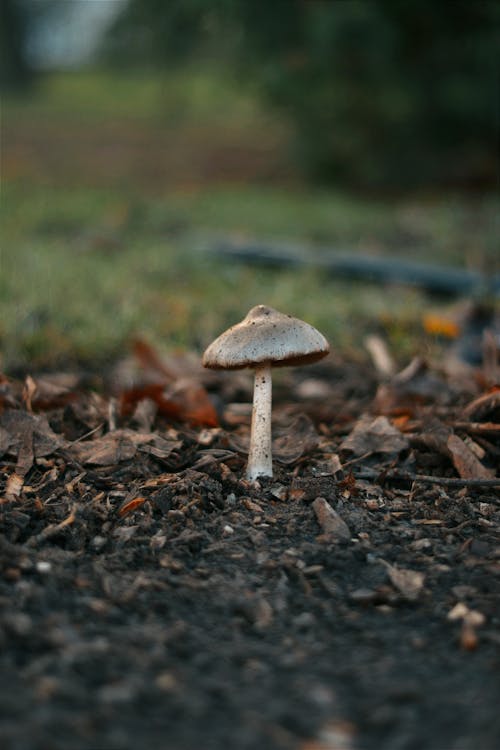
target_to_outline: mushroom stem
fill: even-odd
[[[262,476],[273,477],[272,463],[271,422],[272,400],[272,382],[271,365],[267,362],[255,367],[254,392],[250,444],[246,475],[248,479],[252,481]]]

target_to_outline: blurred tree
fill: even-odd
[[[17,0],[1,0],[0,5],[0,89],[4,90],[8,89],[17,90],[26,88],[32,82],[32,71],[26,56],[26,35],[28,27],[28,11],[26,6]]]
[[[286,113],[296,128],[298,157],[305,168],[313,177],[328,180],[342,179],[367,187],[397,187],[424,184],[494,184],[498,174],[497,155],[500,28],[500,3],[496,0],[458,0],[441,3],[430,0],[168,0],[130,0],[112,33],[114,55],[133,63],[171,64],[208,50],[236,66],[271,104]]]
[[[0,90],[7,90],[21,92],[31,89],[39,73],[37,64],[32,55],[32,43],[37,30],[51,17],[55,18],[69,0],[0,0]]]

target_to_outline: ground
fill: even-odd
[[[431,299],[420,290],[345,282],[317,273],[252,269],[209,258],[206,248],[227,237],[431,261],[480,270],[490,279],[498,270],[498,196],[442,194],[360,196],[303,184],[290,158],[291,130],[226,76],[197,70],[132,76],[93,71],[44,76],[30,97],[5,97],[2,128],[2,235],[0,290],[0,372],[0,424],[0,732],[3,750],[220,750],[492,750],[500,745],[498,597],[500,508],[497,482],[500,447],[498,367],[489,357],[489,369],[430,363],[464,334],[462,301]],[[216,375],[199,371],[200,352],[214,337],[261,302],[316,324],[333,344],[327,363],[278,374],[274,384],[275,478],[251,485],[244,478],[252,378],[242,374]],[[367,334],[378,336],[402,368],[419,352],[403,376],[378,376],[364,354]],[[174,354],[177,346],[196,350],[195,358]],[[135,361],[120,361],[133,341]],[[422,324],[429,313],[437,314],[430,331]],[[143,339],[157,343],[161,357]]]
[[[121,363],[105,379],[79,374],[2,381],[0,395],[1,530],[0,541],[0,710],[4,750],[128,750],[132,748],[278,750],[492,750],[500,745],[498,627],[500,496],[493,479],[500,455],[499,392],[487,384],[482,370],[452,371],[415,362],[405,374],[381,383],[369,363],[333,357],[324,363],[283,373],[276,379],[274,419],[275,477],[251,484],[244,477],[251,381],[245,374],[202,374],[192,365],[188,379],[172,379],[172,363],[146,368],[144,359],[131,386],[130,363]]]

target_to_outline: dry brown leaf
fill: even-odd
[[[68,450],[80,463],[106,466],[132,459],[136,454],[137,450],[164,459],[168,457],[173,451],[178,450],[182,447],[182,442],[171,438],[166,438],[161,435],[150,433],[141,433],[125,428],[112,431],[101,437],[86,441],[73,444]]]
[[[10,501],[16,499],[20,495],[23,485],[23,478],[16,473],[12,473],[9,478],[6,485],[5,494],[6,499]]]
[[[24,411],[9,409],[0,415],[0,428],[6,431],[10,438],[10,443],[7,450],[8,454],[17,456],[21,445],[25,438],[26,430],[32,430],[33,438],[33,450],[35,458],[45,457],[53,453],[59,448],[64,447],[66,444],[64,440],[53,432],[44,416],[30,414]]]
[[[26,424],[20,443],[16,466],[16,474],[21,477],[24,478],[31,468],[34,460],[33,437],[33,424]]]
[[[452,434],[447,438],[446,445],[455,468],[460,477],[464,479],[486,479],[495,477],[495,472],[485,467],[474,454],[464,441],[456,435]]]
[[[163,376],[165,382],[169,382],[177,378],[177,373],[170,368],[152,345],[142,339],[136,339],[133,343],[133,352],[136,359],[140,363],[144,370],[159,374]]]
[[[425,360],[420,357],[415,357],[405,368],[394,376],[390,381],[379,386],[374,401],[374,406],[380,413],[392,415],[401,414],[412,414],[416,405],[439,402],[449,398],[451,391],[449,386],[441,377],[430,371],[429,367]]]
[[[276,425],[275,432],[275,437],[273,441],[273,454],[276,460],[283,464],[292,464],[302,456],[312,451],[317,447],[319,440],[318,434],[310,418],[304,414],[299,414],[290,420],[288,419]]]
[[[36,390],[36,386],[35,382],[32,377],[28,375],[25,380],[22,396],[23,401],[26,407],[27,411],[32,412],[32,399]]]
[[[369,415],[363,415],[356,423],[352,431],[343,441],[340,446],[340,450],[359,456],[375,453],[381,453],[395,456],[409,447],[409,441],[397,428],[392,425],[386,417],[380,416],[374,419]]]
[[[144,504],[146,498],[142,497],[136,497],[132,499],[125,502],[120,508],[117,514],[122,517],[126,515]]]
[[[456,321],[438,314],[432,313],[428,313],[423,316],[423,325],[425,332],[434,336],[438,335],[450,339],[456,339],[460,333],[460,326]]]
[[[186,422],[194,426],[217,427],[218,423],[216,411],[204,387],[196,381],[191,379],[182,379],[177,381],[166,390],[165,383],[157,383],[141,385],[126,390],[120,394],[120,414],[124,416],[132,413],[140,402],[147,399],[155,403],[159,414],[173,421]]]
[[[4,408],[15,408],[17,404],[19,395],[19,386],[0,372],[0,414]]]
[[[77,388],[80,384],[80,380],[79,376],[69,373],[55,373],[48,376],[34,378],[29,375],[25,378],[22,397],[28,411],[35,409],[46,410],[63,406],[77,398],[78,394]]]
[[[137,448],[135,442],[131,438],[130,431],[118,430],[97,439],[73,444],[69,451],[77,460],[83,464],[88,464],[104,466],[114,465],[122,461],[129,460],[135,456]]]
[[[272,444],[273,456],[275,460],[282,464],[291,465],[304,455],[316,448],[319,442],[319,436],[310,418],[304,414],[298,414],[291,419],[288,417],[277,424],[273,430],[274,436]],[[248,453],[249,433],[243,434],[229,433],[228,438],[228,446],[240,454]]]
[[[159,435],[153,435],[150,442],[145,442],[141,444],[140,449],[141,452],[150,454],[161,459],[165,459],[169,457],[171,453],[182,448],[182,441],[165,438]]]
[[[179,413],[179,419],[188,423],[194,426],[214,427],[218,426],[218,421],[217,414],[205,388],[195,378],[181,378],[174,383],[168,390],[164,392],[163,398],[176,407]]]

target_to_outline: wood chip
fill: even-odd
[[[396,371],[396,365],[389,351],[387,344],[384,339],[377,335],[369,335],[364,339],[364,344],[371,357],[378,374],[384,377],[390,377],[394,375]]]
[[[5,491],[5,497],[7,501],[11,501],[16,500],[19,496],[21,492],[23,485],[23,478],[16,473],[12,473],[8,480]]]
[[[451,434],[448,438],[446,444],[451,456],[453,464],[460,477],[466,479],[488,479],[495,477],[495,472],[485,467],[474,454],[464,441],[455,434]]]
[[[340,516],[323,497],[318,497],[313,501],[312,506],[319,524],[321,527],[326,538],[330,541],[349,541],[352,535],[346,523]]]
[[[419,598],[424,586],[425,574],[410,569],[398,568],[384,561],[381,561],[385,564],[389,578],[394,587],[409,601],[415,601]]]
[[[122,505],[117,513],[121,517],[123,517],[136,509],[144,504],[146,498],[142,497],[136,497],[130,500],[129,500]]]

